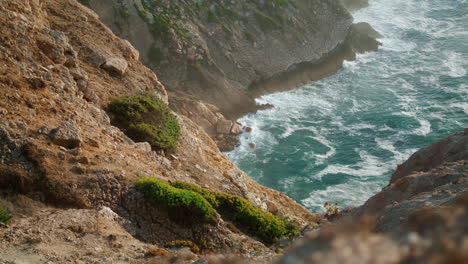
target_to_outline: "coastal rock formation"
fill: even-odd
[[[310,212],[283,194],[259,185],[232,164],[203,130],[183,115],[177,116],[181,131],[176,151],[152,151],[147,143],[133,141],[118,128],[111,125],[106,106],[116,97],[144,93],[153,95],[168,103],[166,90],[154,73],[138,61],[138,52],[127,42],[117,37],[98,18],[94,12],[73,0],[37,0],[33,1],[1,0],[0,5],[0,123],[0,182],[1,206],[6,206],[18,196],[25,195],[45,208],[43,212],[34,210],[24,215],[14,201],[10,209],[14,217],[10,227],[0,229],[1,251],[16,257],[21,251],[21,245],[29,245],[31,255],[56,256],[50,260],[60,263],[70,263],[76,259],[63,251],[73,253],[81,240],[76,238],[93,232],[67,231],[68,227],[57,222],[61,217],[72,218],[86,225],[83,218],[96,216],[102,208],[107,207],[125,220],[122,229],[116,233],[140,239],[156,247],[162,247],[168,242],[176,240],[189,240],[195,242],[204,250],[250,255],[260,251],[265,256],[274,254],[242,227],[226,221],[219,216],[217,225],[186,226],[173,221],[168,213],[151,205],[131,186],[135,180],[144,174],[168,181],[181,181],[193,183],[211,190],[243,197],[259,208],[295,222],[302,227],[321,218]],[[135,255],[119,256],[113,249],[109,261],[115,263]],[[91,255],[95,256],[98,263],[106,262],[100,250],[92,250]],[[65,235],[72,237],[69,246],[55,247],[68,239]],[[33,224],[50,222],[52,226],[43,228]],[[230,122],[230,132],[236,133],[240,130]],[[100,243],[104,237],[97,235],[93,243]],[[105,220],[102,225],[115,225]],[[28,234],[21,232],[28,225]],[[70,207],[77,211],[62,211]],[[139,248],[143,242],[135,242]]]
[[[341,4],[350,12],[353,12],[358,10],[369,6],[369,0],[340,0]]]
[[[160,79],[171,93],[178,96],[177,100],[192,100],[191,98],[216,106],[218,110],[214,113],[222,115],[224,119],[235,120],[248,112],[253,112],[259,109],[254,98],[264,94],[294,88],[306,82],[323,78],[333,73],[341,67],[344,60],[354,59],[356,53],[376,50],[380,44],[365,31],[361,32],[361,26],[352,26],[353,18],[336,0],[258,1],[207,1],[199,2],[182,0],[178,1],[130,0],[117,1],[107,0],[87,0],[82,2],[97,12],[102,20],[118,35],[130,41],[140,52],[142,62],[157,72]],[[216,126],[203,122],[203,126],[223,150],[227,140],[236,138],[231,135],[226,137],[225,133],[212,133]],[[205,111],[199,112],[196,108],[190,111],[193,122],[204,118]],[[183,103],[171,106],[176,112],[185,114],[186,110],[177,108]]]
[[[308,234],[306,238],[288,252],[279,263],[394,263],[465,263],[468,258],[468,225],[468,144],[468,130],[452,135],[418,151],[399,167],[393,175],[390,184],[360,207],[344,213],[342,217],[331,225]]]

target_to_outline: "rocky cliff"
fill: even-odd
[[[130,41],[140,52],[142,62],[157,72],[160,79],[176,100],[186,102],[173,105],[176,112],[183,113],[191,112],[196,120],[202,120],[203,126],[212,137],[233,134],[239,129],[231,124],[231,131],[224,129],[229,119],[234,121],[245,113],[258,109],[254,99],[263,94],[295,87],[305,82],[325,77],[340,68],[344,59],[353,59],[356,52],[363,52],[376,49],[379,43],[352,25],[353,18],[338,1],[330,0],[206,1],[195,1],[181,0],[177,1],[131,0],[88,0],[83,2],[96,11],[104,22],[121,37]],[[218,119],[207,118],[206,109],[198,112],[201,107],[187,108],[193,104],[189,98],[216,106],[215,110],[211,107],[209,116],[218,115]]]
[[[317,220],[318,216],[311,213],[281,193],[258,185],[230,162],[201,128],[184,116],[177,116],[181,132],[176,151],[153,150],[147,142],[135,142],[112,124],[104,107],[115,97],[145,92],[168,102],[167,93],[155,74],[139,62],[139,52],[128,42],[117,37],[102,23],[94,12],[73,0],[0,0],[0,7],[0,126],[0,189],[2,196],[1,204],[14,214],[13,228],[0,229],[1,259],[25,261],[38,256],[60,263],[71,263],[82,258],[85,263],[117,263],[129,258],[142,257],[152,248],[162,247],[169,241],[189,240],[198,244],[204,251],[241,253],[248,255],[267,255],[273,253],[236,222],[231,223],[217,214],[217,224],[202,224],[196,227],[181,224],[171,218],[170,213],[147,202],[143,196],[132,187],[135,180],[141,176],[153,176],[166,181],[180,180],[216,191],[245,198],[255,206],[303,226]],[[27,245],[28,251],[21,253],[21,245]]]
[[[308,238],[298,243],[279,263],[392,263],[466,263],[468,256],[468,128],[464,131],[452,135],[418,151],[396,169],[388,186],[367,201],[363,206],[345,211],[339,220],[334,220],[333,224],[308,234]]]

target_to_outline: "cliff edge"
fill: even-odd
[[[72,0],[36,0],[32,1],[2,0],[0,4],[0,125],[0,178],[1,204],[13,214],[12,228],[0,229],[2,259],[9,260],[42,257],[60,263],[71,263],[82,258],[85,263],[117,263],[129,258],[144,258],[151,248],[159,249],[174,241],[192,241],[203,251],[251,255],[273,254],[245,225],[216,213],[216,224],[204,223],[193,227],[181,221],[175,221],[170,210],[151,204],[132,184],[141,176],[155,177],[168,183],[178,181],[192,183],[236,200],[244,198],[250,210],[270,219],[286,219],[301,226],[317,221],[318,216],[308,211],[283,194],[259,185],[233,165],[201,128],[184,116],[177,116],[181,134],[175,151],[155,149],[147,142],[135,142],[115,126],[105,109],[114,98],[145,93],[168,103],[166,90],[154,73],[139,62],[139,52],[128,42],[117,37],[101,22],[93,11]],[[21,252],[22,245],[27,245],[28,251]]]

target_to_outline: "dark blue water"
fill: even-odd
[[[370,7],[355,14],[355,20],[368,22],[384,35],[383,46],[380,51],[359,56],[356,61],[346,63],[343,69],[330,78],[308,84],[300,89],[261,97],[258,102],[274,104],[275,108],[247,116],[239,120],[242,124],[253,128],[252,132],[241,135],[242,146],[227,154],[233,162],[261,184],[283,192],[313,211],[322,211],[322,205],[326,202],[338,202],[342,206],[359,205],[386,185],[395,167],[418,149],[468,126],[468,0],[373,0]],[[256,143],[256,149],[250,149],[248,143]]]

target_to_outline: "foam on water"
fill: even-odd
[[[322,211],[323,202],[338,202],[345,206],[359,205],[386,185],[393,170],[418,149],[468,126],[468,13],[468,2],[461,0],[393,0],[373,0],[369,8],[361,10],[355,14],[355,22],[367,22],[384,35],[382,48],[377,52],[359,55],[356,61],[344,62],[343,69],[329,78],[308,84],[300,89],[264,96],[258,99],[258,103],[271,103],[275,108],[248,115],[239,120],[244,125],[252,128],[252,132],[240,135],[241,145],[227,154],[233,162],[261,184],[284,192],[313,211]],[[248,143],[256,143],[256,148],[252,149]]]

